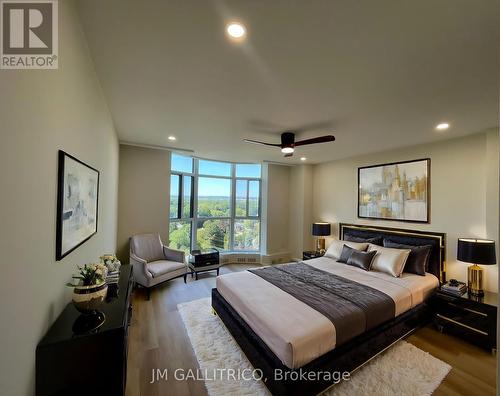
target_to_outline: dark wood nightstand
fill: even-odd
[[[429,301],[429,304],[434,313],[434,322],[438,330],[460,337],[469,342],[490,350],[496,352],[496,334],[497,316],[498,294],[486,291],[484,297],[478,298],[467,293],[461,296],[457,296],[446,292],[439,288],[433,294]]]
[[[321,257],[325,254],[323,252],[323,254],[319,252],[315,251],[303,251],[303,260],[307,260],[315,258]]]

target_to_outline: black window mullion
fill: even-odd
[[[194,177],[190,176],[191,178],[191,187],[190,204],[190,218],[193,218],[194,210]]]
[[[249,214],[249,180],[246,180],[246,210],[245,214],[248,218]]]
[[[176,216],[180,219],[182,218],[183,198],[184,200],[183,193],[183,175],[179,175],[179,181],[178,192],[179,196],[178,203],[178,216]]]

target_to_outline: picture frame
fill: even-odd
[[[358,218],[417,223],[430,223],[430,184],[431,158],[403,161],[367,166],[358,168]]]
[[[96,169],[63,151],[59,149],[58,157],[57,215],[56,232],[56,261],[59,261],[83,244],[97,233],[98,219],[99,189],[99,182],[100,172]]]

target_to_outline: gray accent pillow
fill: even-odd
[[[332,258],[337,261],[340,257],[344,245],[354,248],[358,250],[366,251],[368,247],[368,243],[362,243],[350,242],[339,240],[334,239],[331,243],[326,252],[324,256]]]
[[[410,249],[411,251],[406,262],[404,267],[403,272],[412,273],[423,276],[425,276],[425,273],[428,268],[432,245],[424,245],[420,246],[400,244],[384,238],[384,247],[394,248],[399,249]]]
[[[342,249],[342,251],[340,257],[337,261],[343,263],[347,264],[348,261],[354,250],[355,251],[357,250],[346,245],[344,245]]]
[[[349,265],[360,268],[364,270],[369,271],[371,267],[372,263],[377,251],[373,250],[369,252],[365,252],[353,250],[350,256],[347,261],[347,265]]]

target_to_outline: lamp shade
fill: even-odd
[[[312,228],[312,235],[315,236],[327,236],[331,234],[331,227],[330,223],[313,223]]]
[[[458,238],[457,260],[473,264],[492,265],[496,264],[495,242],[491,240],[486,240],[466,238]]]

